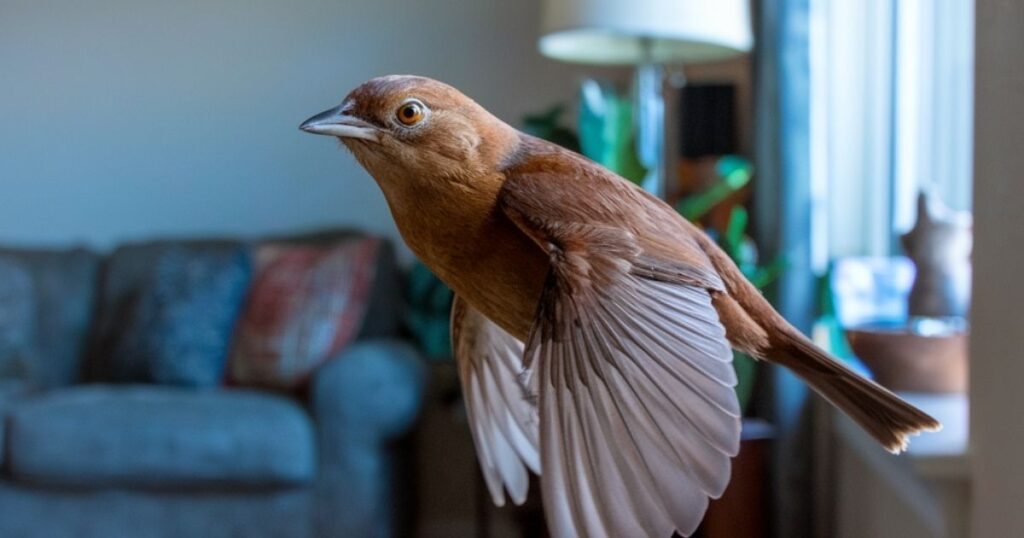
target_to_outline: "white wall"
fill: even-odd
[[[332,139],[301,134],[296,127],[306,117],[338,103],[348,90],[371,76],[392,73],[421,73],[450,82],[514,124],[521,114],[573,96],[581,71],[543,59],[536,51],[539,0],[493,1],[467,0],[301,0],[142,1],[0,0],[0,243],[61,245],[81,241],[104,249],[119,241],[160,235],[257,234],[347,223],[394,236],[393,224],[375,184]]]
[[[1024,46],[1024,4],[1007,0],[978,0],[976,6],[975,165],[975,237],[970,380],[971,401],[972,535],[978,538],[1024,536],[1024,274],[1024,220],[1021,215],[1024,204],[1024,71],[1020,57]]]

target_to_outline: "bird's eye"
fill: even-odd
[[[403,124],[407,126],[411,126],[416,124],[423,120],[425,116],[425,106],[420,102],[416,100],[411,100],[402,104],[398,109],[396,113],[397,119]]]

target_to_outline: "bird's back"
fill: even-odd
[[[534,241],[512,222],[501,206],[505,187],[514,184],[518,189],[529,188],[531,181],[547,191],[558,189],[563,211],[579,215],[579,222],[597,222],[610,228],[625,230],[634,235],[643,250],[694,269],[695,274],[705,273],[712,279],[714,270],[694,235],[700,232],[665,204],[631,183],[586,158],[551,143],[522,133],[519,145],[510,151],[498,172],[500,186],[490,199],[467,201],[462,207],[473,215],[443,218],[431,215],[429,211],[395,212],[400,228],[418,236],[407,240],[421,258],[457,293],[486,316],[518,338],[525,340],[533,324],[541,291],[549,270],[548,246]]]

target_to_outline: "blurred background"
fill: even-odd
[[[129,2],[124,0],[0,0],[0,537],[185,536],[542,536],[546,533],[536,485],[523,507],[493,507],[479,474],[448,342],[449,290],[404,247],[374,180],[335,141],[301,134],[297,125],[372,76],[397,73],[428,75],[457,87],[507,123],[585,154],[655,194],[706,230],[787,318],[834,354],[940,419],[945,429],[916,438],[902,457],[889,455],[791,375],[736,354],[745,436],[725,497],[711,504],[700,537],[996,537],[1024,535],[1024,421],[1021,290],[1017,277],[1024,237],[1021,143],[1024,139],[1024,6],[1000,0],[528,0],[518,2],[354,0]]]

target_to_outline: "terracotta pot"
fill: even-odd
[[[912,333],[904,328],[860,327],[846,330],[847,338],[854,353],[869,368],[877,382],[893,391],[906,391],[942,393],[967,391],[967,332],[958,332],[946,335],[928,336]]]

